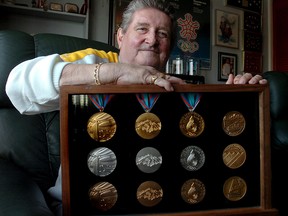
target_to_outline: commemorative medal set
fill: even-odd
[[[262,169],[263,163],[262,159],[265,133],[261,122],[264,118],[262,107],[264,99],[258,99],[263,96],[264,87],[242,91],[236,88],[232,93],[224,87],[224,91],[215,92],[214,85],[209,92],[207,85],[194,87],[189,85],[184,87],[178,86],[174,92],[166,92],[157,87],[149,86],[150,90],[137,86],[123,90],[123,87],[115,86],[100,88],[87,88],[83,86],[67,87],[62,90],[61,127],[62,162],[63,172],[63,206],[65,215],[107,215],[164,214],[208,212],[218,210],[261,207],[263,202],[261,194],[270,193],[261,187],[263,183],[262,176],[266,171]]]

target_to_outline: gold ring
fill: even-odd
[[[151,84],[154,84],[155,82],[158,78],[158,76],[154,75],[152,75],[151,78]]]
[[[171,76],[169,75],[165,75],[165,79],[167,79],[167,80],[171,78]]]

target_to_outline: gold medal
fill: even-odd
[[[87,131],[91,138],[95,140],[100,142],[104,142],[110,140],[114,135],[116,131],[117,125],[116,127],[116,123],[114,119],[111,115],[104,112],[100,112],[96,113],[89,118],[87,125]]]
[[[135,125],[135,129],[138,135],[143,138],[146,139],[151,139],[155,137],[160,133],[161,129],[161,122],[159,118],[154,114],[150,112],[153,107],[158,99],[160,95],[161,94],[155,93],[154,94],[148,93],[144,93],[142,94],[136,94],[137,99],[138,101],[146,112],[140,115],[136,120]]]
[[[237,144],[230,144],[224,149],[223,154],[223,161],[226,166],[232,169],[235,169],[241,167],[244,163],[246,159],[246,152],[244,148],[241,145]]]
[[[202,116],[195,112],[188,112],[181,117],[179,125],[180,127],[181,132],[186,136],[190,138],[191,137],[196,137],[200,135],[203,131],[205,126],[205,124],[204,120]]]
[[[231,201],[238,201],[244,197],[246,193],[247,189],[247,186],[245,181],[241,178],[237,176],[233,176],[226,180],[223,187],[223,192],[226,198]]]
[[[136,120],[135,125],[135,129],[138,135],[143,138],[146,139],[151,139],[155,137],[160,133],[161,129],[161,122],[159,118],[155,114],[148,112],[141,114]]]
[[[241,134],[244,131],[246,123],[244,116],[239,112],[237,111],[232,111],[230,112],[226,113],[223,119],[222,126],[223,129],[226,134],[230,136],[237,136]]]

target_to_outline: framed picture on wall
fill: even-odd
[[[228,47],[231,48],[236,48],[236,50],[239,46],[239,15],[237,14],[232,13],[220,10],[216,10],[215,15],[216,15],[215,20],[216,21],[215,26],[215,45]]]
[[[262,0],[230,0],[226,0],[225,3],[226,3],[225,5],[238,8],[247,10],[261,14],[263,9],[262,2]]]
[[[237,56],[236,54],[221,52],[219,52],[218,55],[218,81],[227,81],[229,74],[233,74],[236,75],[237,73]]]
[[[244,68],[244,72],[247,72],[253,74],[251,75],[261,74],[262,72],[262,53],[256,52],[244,51],[243,54]]]

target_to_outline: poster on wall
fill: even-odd
[[[198,61],[200,69],[210,69],[210,52],[211,48],[210,33],[210,0],[180,0],[170,0],[171,5],[174,7],[177,27],[177,40],[172,51],[170,59],[169,59],[172,64],[172,70],[173,70],[173,62],[176,58],[180,58],[183,62],[183,72],[180,74],[190,74],[189,69],[189,59],[194,59],[194,62]],[[177,71],[171,71],[174,73],[178,73]]]
[[[189,74],[189,63],[193,58],[194,65],[193,69],[210,69],[211,65],[210,54],[211,50],[210,27],[210,0],[169,0],[170,3],[174,10],[174,14],[176,22],[176,41],[173,48],[166,68],[166,72],[180,74]],[[124,10],[130,2],[130,0],[114,0],[114,15],[113,32],[113,45],[117,47],[116,36],[117,31],[121,23],[122,15]],[[176,69],[175,64],[180,62],[181,66],[179,71],[175,71]]]

